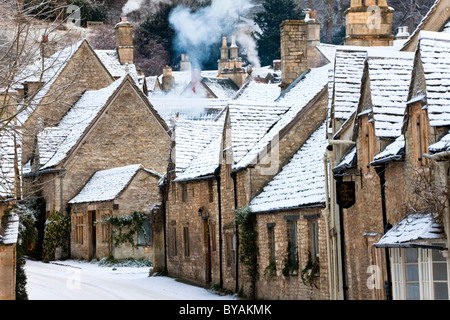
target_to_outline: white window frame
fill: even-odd
[[[417,248],[418,252],[418,268],[420,300],[435,300],[434,289],[434,282],[444,282],[446,281],[434,280],[433,273],[433,266],[432,251],[437,249]],[[407,300],[406,279],[405,248],[390,248],[392,279],[392,291],[394,300]],[[450,298],[449,264],[446,258],[447,272],[447,284],[448,294]]]

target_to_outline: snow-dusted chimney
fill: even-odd
[[[119,58],[120,63],[123,65],[127,63],[132,65],[134,62],[134,55],[133,32],[133,26],[127,19],[127,17],[121,17],[115,27],[116,43],[116,47]]]

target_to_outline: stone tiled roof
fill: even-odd
[[[295,208],[310,205],[323,203],[325,200],[325,180],[323,158],[328,143],[325,133],[326,126],[324,122],[317,131],[313,133],[291,160],[264,188],[262,192],[251,201],[250,205],[253,212],[261,212]]]
[[[443,226],[436,222],[435,218],[435,214],[430,213],[426,214],[416,213],[418,214],[410,214],[402,220],[385,234],[375,245],[377,247],[401,247],[410,246],[413,242],[439,239],[445,237],[445,233],[443,231]]]
[[[422,63],[426,85],[426,95],[429,121],[431,126],[443,126],[450,125],[450,34],[446,33],[421,31],[419,35],[419,42],[416,54],[420,54],[420,58]]]
[[[403,121],[413,66],[414,54],[409,52],[398,52],[379,50],[369,50],[367,59],[368,73],[370,85],[370,92],[372,104],[372,116],[374,120],[375,132],[376,136],[394,138],[398,137],[401,133],[401,129]]]
[[[40,161],[41,166],[41,170],[53,167],[59,164],[67,155],[85,131],[105,105],[109,99],[117,89],[125,80],[126,76],[117,80],[107,87],[99,90],[91,91],[86,91],[76,103],[61,120],[57,127],[52,128],[48,128],[39,133],[38,138],[39,154],[43,156]]]
[[[113,200],[125,189],[139,170],[144,169],[142,165],[137,164],[135,165],[131,165],[98,171],[95,173],[82,189],[74,198],[69,201],[70,204],[92,202],[108,201]],[[162,176],[156,173],[152,173],[160,177]]]
[[[0,227],[0,244],[9,245],[17,243],[19,232],[19,217],[17,214],[13,213],[7,218],[7,220],[3,229],[1,229],[1,224]]]
[[[345,120],[352,115],[352,113],[356,111],[360,96],[361,81],[367,52],[367,48],[361,47],[356,47],[346,46],[337,48],[335,56],[334,79],[334,107],[332,111],[335,114],[331,115],[336,119],[341,119]]]
[[[16,151],[17,153],[17,162],[20,163],[21,161],[21,151],[19,139],[17,133],[13,129],[6,127],[4,131],[0,131],[0,199],[9,199],[14,197],[15,181],[15,174],[14,167],[16,159]],[[17,148],[15,148],[15,137],[17,137],[16,142]]]

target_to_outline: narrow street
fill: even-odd
[[[101,267],[94,263],[74,261],[72,260],[47,263],[27,260],[25,267],[27,278],[27,289],[29,300],[230,300],[235,298],[231,296],[220,296],[205,289],[182,283],[168,277],[148,277],[149,268],[127,267],[119,267],[115,268],[109,267]]]

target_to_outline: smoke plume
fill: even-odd
[[[145,0],[128,0],[123,7],[121,16],[124,17],[128,15],[131,12],[135,10],[139,10],[144,1]]]
[[[236,22],[240,15],[245,15],[253,6],[252,0],[213,0],[210,6],[201,8],[194,12],[190,9],[183,5],[176,7],[170,14],[169,21],[176,32],[175,46],[180,53],[185,53],[189,55],[193,68],[201,69],[203,62],[209,59],[211,47],[216,43],[224,36],[230,36],[237,31],[235,27]],[[245,39],[245,44],[248,44],[248,39]],[[242,39],[242,37],[236,36]]]

